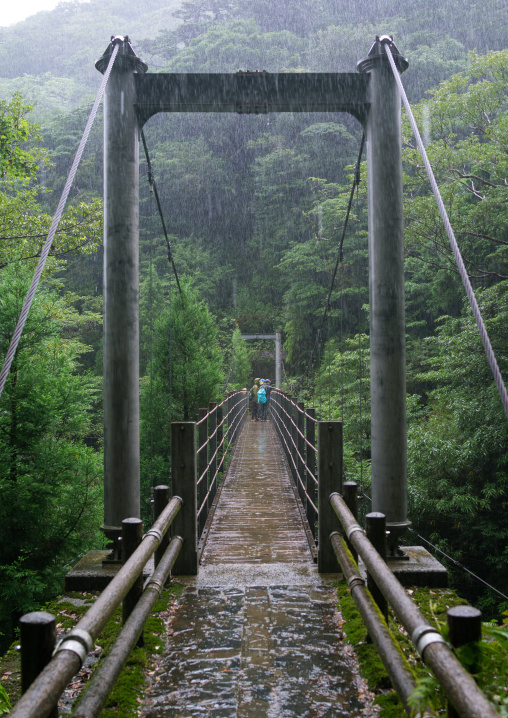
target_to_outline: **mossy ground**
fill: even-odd
[[[347,587],[343,581],[338,584],[339,607],[345,622],[342,628],[348,640],[355,649],[359,660],[361,673],[376,694],[375,704],[381,706],[380,718],[401,718],[407,715],[398,696],[391,686],[391,681],[373,644],[369,642],[366,628]],[[435,589],[416,588],[409,589],[409,593],[429,622],[441,629],[446,619],[446,611],[453,606],[468,603],[450,589]],[[405,630],[391,613],[387,624],[389,629],[406,660],[416,679],[427,677],[430,673],[414,650]],[[436,696],[438,702],[442,703],[442,697]]]
[[[146,683],[146,673],[151,657],[163,652],[165,642],[164,633],[164,625],[161,615],[181,592],[182,586],[172,582],[163,592],[146,623],[144,631],[144,647],[133,650],[101,713],[101,718],[131,718],[136,715]],[[55,615],[58,633],[65,633],[77,623],[96,599],[97,594],[85,593],[73,593],[46,605],[42,609]],[[86,681],[110,650],[121,628],[121,611],[119,607],[96,641],[94,654],[98,657],[94,668],[82,669],[82,673],[72,683],[72,687],[67,693],[65,702],[70,704],[77,693],[86,685]],[[0,678],[13,706],[20,697],[20,685],[21,681],[19,644],[15,641],[0,661]]]

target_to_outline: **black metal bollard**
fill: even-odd
[[[386,520],[385,515],[379,512],[372,512],[366,515],[366,535],[383,560],[386,561],[387,552],[386,531]],[[386,599],[369,573],[367,571],[367,586],[386,621],[388,617],[388,605]]]
[[[24,615],[20,619],[21,659],[21,685],[22,693],[25,693],[35,679],[51,660],[56,641],[56,626],[55,617],[48,612],[38,611]],[[58,709],[56,704],[48,718],[58,718]]]
[[[465,606],[455,606],[447,611],[447,621],[449,632],[449,638],[453,647],[457,648],[469,643],[476,643],[480,641],[482,633],[481,611],[471,606],[463,605]],[[448,701],[448,718],[460,718],[458,713],[452,704]],[[476,673],[479,668],[478,663],[470,667],[472,672]]]

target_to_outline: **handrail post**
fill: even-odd
[[[20,618],[21,664],[21,690],[24,694],[32,683],[51,660],[56,642],[56,625],[55,616],[47,612],[38,611],[26,614]],[[55,705],[48,718],[58,718],[58,696],[55,696]]]
[[[342,421],[319,421],[318,426],[318,568],[319,573],[337,573],[337,562],[330,539],[330,535],[337,527],[337,520],[330,502],[330,495],[335,492],[342,494],[342,468],[343,461],[342,440]]]
[[[154,490],[154,520],[157,520],[169,502],[170,498],[170,490],[168,486],[164,485],[157,485]],[[169,544],[169,532],[168,530],[162,538],[158,548],[156,550],[154,556],[154,567],[156,569]]]
[[[286,433],[285,450],[289,467],[292,473],[291,456],[291,439],[292,435],[291,424],[292,409],[291,396],[286,392],[285,399],[286,406],[285,423],[286,428],[285,435]]]
[[[197,534],[196,445],[196,424],[192,422],[174,422],[171,426],[171,451],[173,486],[173,495],[179,496],[182,500],[182,508],[176,515],[172,525],[172,536],[181,536],[183,540],[183,545],[172,572],[176,575],[197,575],[198,567]]]
[[[296,451],[297,447],[297,420],[298,414],[297,403],[298,401],[296,397],[290,396],[290,414],[291,418],[290,427],[290,446],[289,448],[291,455],[290,467],[292,472],[295,483],[298,488],[299,482],[298,472],[297,453]]]
[[[316,475],[316,454],[315,449],[311,448],[316,446],[316,426],[315,422],[307,418],[306,425],[306,438],[310,445],[306,444],[306,464],[308,469],[306,482],[307,492],[310,499],[307,503],[307,518],[314,538],[316,538],[316,527],[317,515],[312,505],[317,506],[317,487],[310,474]],[[307,408],[307,414],[311,419],[315,419],[315,408]]]
[[[296,441],[298,452],[296,459],[298,474],[298,482],[299,492],[305,511],[307,505],[304,454],[305,452],[305,440],[304,436],[305,430],[305,407],[304,402],[297,402],[296,421],[297,426]]]
[[[386,561],[387,552],[386,549],[387,545],[386,536],[386,519],[385,515],[379,512],[372,512],[366,515],[366,533],[367,537],[383,560]],[[386,621],[388,617],[388,604],[386,599],[369,572],[367,572],[367,586]]]
[[[143,524],[140,518],[127,518],[122,521],[122,563],[125,564],[140,545],[143,537]],[[141,571],[134,583],[124,598],[122,604],[122,619],[124,625],[126,623],[133,610],[143,594],[143,572]],[[138,646],[142,647],[144,644],[143,632],[141,632],[137,642]]]
[[[480,610],[470,606],[455,606],[447,610],[447,621],[449,632],[449,638],[451,643],[454,648],[458,648],[469,643],[477,643],[481,640],[482,634],[482,614]],[[448,718],[459,718],[459,714],[456,710],[452,703],[448,700]],[[473,673],[477,672],[479,668],[478,664],[476,663],[468,669]]]
[[[203,447],[198,453],[197,460],[197,472],[198,478],[203,476],[207,466],[207,421],[203,419],[207,413],[207,408],[201,408],[197,410],[199,423],[198,430],[198,448]],[[202,480],[197,489],[197,501],[198,509],[202,504],[207,494],[207,477],[205,476]],[[203,510],[199,515],[198,536],[202,533],[207,516],[207,511]]]
[[[214,498],[217,486],[216,482],[217,462],[217,456],[216,452],[217,446],[217,436],[216,432],[217,424],[217,402],[209,402],[209,409],[208,431],[209,441],[209,462],[208,485],[210,491],[208,501],[207,511],[209,510]]]
[[[236,440],[237,428],[237,413],[238,415],[237,398],[233,393],[230,398],[230,406],[231,414],[230,421],[232,429],[231,430],[231,444]]]
[[[224,447],[222,444],[224,436],[224,429],[222,421],[223,419],[223,407],[218,404],[216,412],[217,428],[217,445],[218,449],[217,456],[217,466],[221,466],[221,460],[224,453]],[[222,465],[221,472],[225,471],[224,470]]]

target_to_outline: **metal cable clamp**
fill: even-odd
[[[351,527],[350,527],[347,532],[347,540],[349,541],[351,536],[354,532],[359,531],[365,534],[365,530],[360,526],[359,525],[355,525]]]
[[[80,661],[81,667],[85,661],[88,654],[91,650],[93,646],[93,641],[91,636],[88,632],[78,628],[74,628],[60,640],[55,649],[53,655],[55,655],[61,651],[72,651],[77,655]]]
[[[442,643],[446,644],[446,642],[440,633],[433,627],[427,624],[422,624],[417,626],[412,633],[411,638],[413,644],[422,658],[424,657],[424,652],[427,646],[433,643]]]
[[[361,578],[361,576],[353,575],[348,580],[348,587],[351,592],[352,592],[353,588],[357,586],[365,587],[365,583],[364,579]]]
[[[146,532],[144,538],[151,536],[155,537],[158,541],[159,545],[162,540],[163,536],[163,534],[159,529],[155,528],[151,528],[150,530]]]
[[[145,587],[145,590],[151,588],[153,588],[158,594],[160,596],[164,587],[164,582],[160,580],[152,578],[150,578],[147,583]]]

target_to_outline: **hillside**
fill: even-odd
[[[54,210],[100,80],[93,62],[104,52],[112,33],[128,34],[137,53],[148,62],[150,71],[355,71],[357,61],[366,56],[377,33],[390,33],[411,64],[403,77],[472,280],[490,324],[501,370],[508,376],[508,186],[508,68],[506,0],[477,2],[392,0],[352,3],[348,0],[152,0],[141,5],[130,0],[92,0],[88,3],[67,2],[0,32],[0,100],[17,91],[36,106],[32,117],[40,124],[43,152],[36,150],[40,169],[22,180],[4,178],[0,198],[7,209],[1,230],[2,280],[14,282],[17,266],[27,266],[41,250],[36,243]],[[368,493],[370,468],[369,349],[366,165],[364,160],[324,333],[318,333],[336,259],[362,133],[358,122],[346,114],[225,115],[175,114],[154,116],[144,127],[169,236],[181,282],[213,332],[209,345],[218,346],[212,371],[218,395],[223,391],[230,364],[234,332],[269,333],[282,328],[290,390],[319,409],[320,415],[344,420],[346,475]],[[508,505],[508,432],[438,214],[408,124],[403,120],[403,140],[407,341],[408,443],[411,517],[416,528],[453,556],[508,592],[505,509]],[[174,396],[175,381],[170,372],[195,325],[181,319],[178,347],[171,317],[179,311],[156,206],[148,187],[146,161],[141,159],[140,198],[142,473],[145,501],[150,483],[167,480],[167,417],[183,416],[187,405]],[[82,318],[70,317],[67,331],[85,346],[77,371],[101,376],[102,267],[100,241],[102,182],[102,121],[97,118],[71,193],[70,236],[62,238],[52,277],[60,293]],[[86,436],[89,445],[100,446],[100,405],[90,408],[95,423]],[[493,616],[499,605],[487,590],[480,598]],[[194,371],[194,364],[181,360],[179,374]],[[152,379],[158,387],[155,406],[148,393]],[[199,337],[185,356],[199,357]],[[149,453],[151,421],[156,425],[152,457]]]

